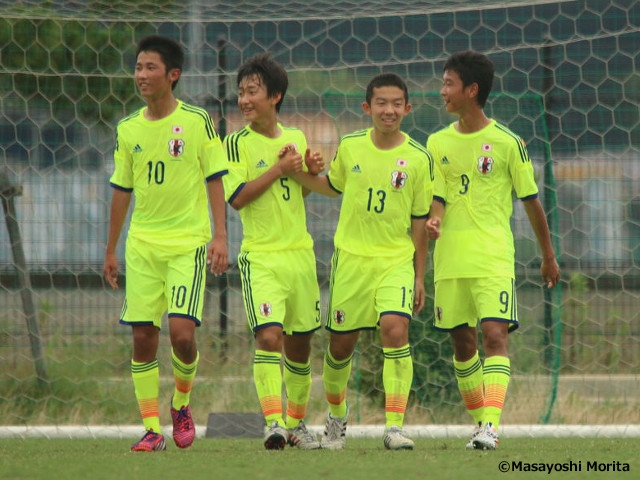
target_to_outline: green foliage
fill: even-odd
[[[135,46],[133,26],[118,23],[114,29],[111,24],[95,21],[14,19],[0,19],[1,63],[5,69],[0,75],[0,92],[18,91],[22,98],[27,99],[30,112],[50,112],[54,120],[61,120],[72,115],[89,126],[97,122],[111,123],[122,115],[122,103],[135,95],[135,87],[131,78],[132,66],[123,63],[123,55],[130,53]],[[8,104],[6,111],[20,106]],[[56,108],[51,108],[52,101]]]

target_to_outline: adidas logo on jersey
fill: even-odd
[[[449,161],[447,157],[446,156],[442,158],[441,161],[442,164],[449,164]]]
[[[268,166],[266,162],[262,159],[256,164],[256,168],[264,168]]]
[[[362,172],[360,168],[359,164],[356,164],[351,170],[351,172],[356,173],[362,173]]]
[[[138,153],[142,152],[142,149],[139,144],[136,144],[136,145],[133,149],[132,153]]]

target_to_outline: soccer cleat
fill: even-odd
[[[288,441],[289,445],[297,447],[302,450],[309,450],[321,448],[320,442],[317,440],[316,436],[309,432],[305,424],[301,421],[295,428],[289,430],[289,434]]]
[[[404,450],[402,449],[411,450],[414,448],[414,442],[407,436],[405,431],[401,428],[397,426],[392,426],[386,429],[383,437],[383,441],[386,448],[392,450]]]
[[[471,450],[476,448],[474,444],[474,441],[480,432],[482,427],[482,422],[478,422],[478,423],[475,427],[471,437],[467,444],[466,445],[466,449],[467,449]]]
[[[321,448],[331,450],[340,450],[345,448],[346,442],[346,437],[347,419],[348,411],[346,417],[335,418],[328,414],[324,432],[321,442]]]
[[[482,425],[481,429],[473,440],[474,448],[481,450],[493,450],[497,448],[499,441],[499,437],[497,431],[493,426],[491,422]]]
[[[166,447],[163,435],[156,433],[152,430],[148,430],[140,440],[131,446],[131,451],[143,451],[147,452],[160,451],[164,451]]]
[[[171,407],[170,411],[173,422],[173,438],[176,445],[180,448],[187,448],[192,445],[196,435],[195,426],[192,418],[190,406],[183,406],[179,411]]]
[[[264,441],[264,445],[265,449],[270,450],[280,450],[284,449],[289,437],[288,430],[278,424],[277,421],[273,421],[270,426],[267,427],[265,434]]]

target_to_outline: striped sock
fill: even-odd
[[[351,373],[352,355],[346,359],[341,361],[335,360],[327,348],[325,355],[322,375],[326,398],[329,404],[331,417],[340,418],[347,416],[346,391],[348,382]]]
[[[139,363],[131,360],[131,372],[137,401],[142,418],[145,430],[152,430],[156,433],[161,433],[161,429],[159,417],[159,367],[158,360],[156,359],[150,362]]]
[[[467,410],[473,418],[476,424],[482,421],[485,408],[485,397],[483,383],[483,368],[479,356],[478,351],[476,351],[473,357],[467,361],[459,362],[454,357],[453,361],[458,387],[463,401]]]
[[[290,429],[294,428],[305,418],[307,405],[310,396],[312,383],[311,374],[310,360],[304,364],[293,362],[285,357],[283,375],[287,397],[286,422],[286,427]]]
[[[402,427],[404,419],[409,395],[413,378],[413,366],[409,344],[399,348],[383,348],[384,359],[383,368],[383,384],[385,392],[385,405],[386,427],[395,426]]]
[[[510,379],[510,361],[508,357],[500,356],[492,356],[486,358],[484,364],[485,411],[483,418],[484,423],[491,422],[496,429],[498,428],[503,408]]]
[[[256,350],[254,357],[253,369],[254,381],[262,412],[267,423],[269,426],[273,421],[277,421],[279,425],[284,426],[282,403],[282,377],[280,363],[282,355],[278,352],[269,352],[260,350]]]
[[[177,357],[172,348],[172,363],[175,385],[174,394],[172,400],[172,407],[177,410],[184,406],[188,406],[190,402],[190,396],[196,375],[199,358],[199,351],[197,354],[195,361],[191,364],[186,364]]]

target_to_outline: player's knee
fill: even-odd
[[[487,356],[496,355],[506,355],[507,351],[508,337],[507,333],[501,329],[489,329],[491,330],[484,331],[482,336],[484,349]]]
[[[274,327],[261,328],[255,332],[256,349],[272,352],[278,352],[282,351],[283,345],[283,336],[282,329]]]

